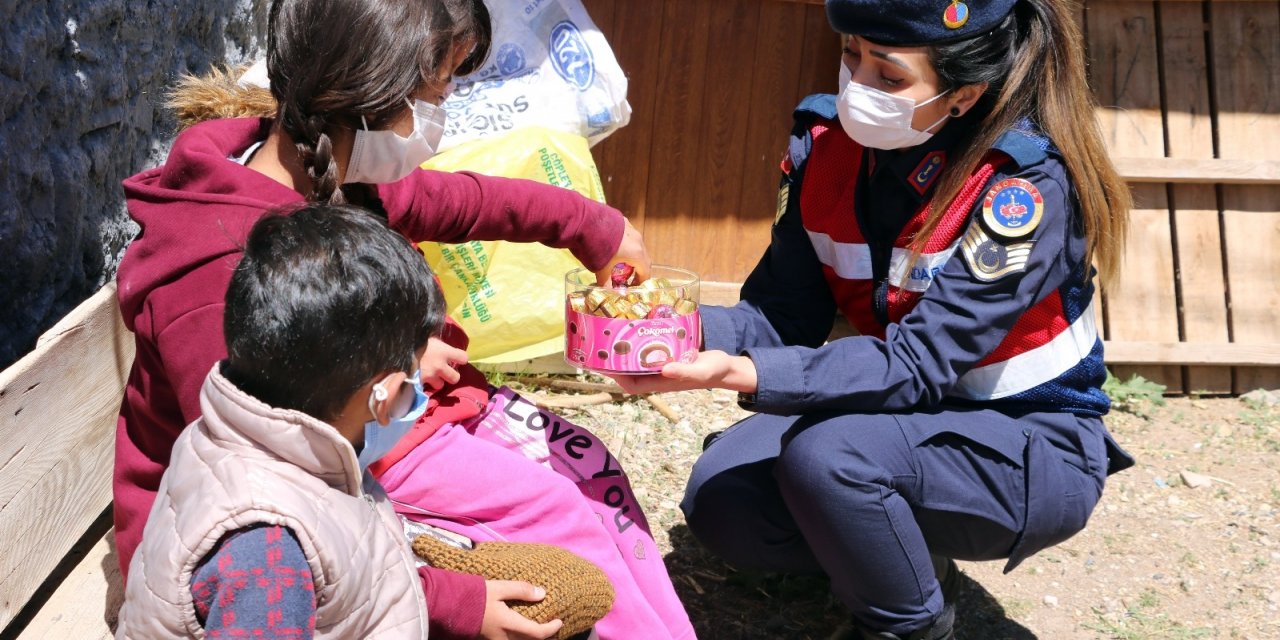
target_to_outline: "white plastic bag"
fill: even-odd
[[[631,109],[626,99],[627,81],[606,39],[589,17],[580,0],[506,0],[488,3],[494,26],[492,50],[486,65],[470,76],[458,79],[456,90],[443,106],[450,112],[441,149],[526,126],[535,125],[581,135],[593,145],[630,121]]]

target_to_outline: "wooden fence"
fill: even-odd
[[[1089,54],[1091,83],[1101,105],[1098,117],[1115,162],[1131,185],[1137,202],[1122,281],[1103,295],[1100,309],[1109,362],[1119,376],[1139,373],[1178,392],[1221,394],[1280,386],[1280,227],[1280,1],[1090,0],[1078,10]],[[793,107],[807,94],[835,90],[840,48],[819,0],[584,0],[629,75],[633,122],[594,150],[610,201],[626,212],[644,233],[654,260],[693,268],[710,281],[741,283],[765,247],[775,209],[778,172]]]

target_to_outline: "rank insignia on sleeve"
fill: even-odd
[[[914,170],[910,179],[910,185],[922,195],[924,195],[940,174],[945,162],[946,155],[944,151],[933,151],[926,155]]]
[[[997,182],[986,195],[983,201],[982,219],[989,233],[1001,240],[1015,240],[1029,236],[1038,226],[1043,215],[1043,199],[1037,188],[1027,180],[1016,178],[1009,178]]]
[[[981,225],[973,224],[962,240],[962,253],[975,278],[982,282],[991,282],[1011,273],[1024,271],[1034,242],[1008,243],[1000,242],[987,235]]]
[[[790,194],[790,184],[784,181],[780,188],[778,193],[777,208],[774,225],[777,225],[786,212],[788,207]]]

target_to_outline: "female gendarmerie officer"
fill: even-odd
[[[1077,28],[1066,0],[827,0],[828,19],[845,38],[839,96],[811,96],[797,108],[770,247],[744,285],[741,303],[731,308],[704,307],[704,350],[693,364],[668,364],[659,376],[619,379],[632,392],[716,387],[741,391],[743,406],[758,412],[712,440],[693,470],[683,505],[691,530],[704,544],[735,564],[787,571],[824,571],[854,620],[841,637],[950,639],[955,614],[938,576],[956,576],[953,559],[1008,559],[1006,569],[1083,529],[1109,475],[1134,463],[1111,439],[1100,418],[1110,406],[1100,387],[1106,375],[1092,301],[1094,263],[1104,279],[1114,274],[1125,234],[1130,201],[1096,131]],[[861,334],[824,343],[839,309]]]

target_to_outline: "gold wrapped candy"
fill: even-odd
[[[681,298],[674,303],[672,307],[676,314],[681,315],[689,315],[695,312],[698,308],[698,304],[692,300],[685,298]]]
[[[611,292],[603,289],[591,289],[586,296],[587,309],[593,314],[597,314],[601,306],[611,297]]]
[[[584,292],[569,293],[569,303],[572,310],[576,312],[604,317],[634,320],[656,317],[669,317],[673,315],[690,315],[697,311],[699,303],[688,297],[684,286],[675,286],[666,278],[653,278],[633,287],[612,289],[592,288]]]

